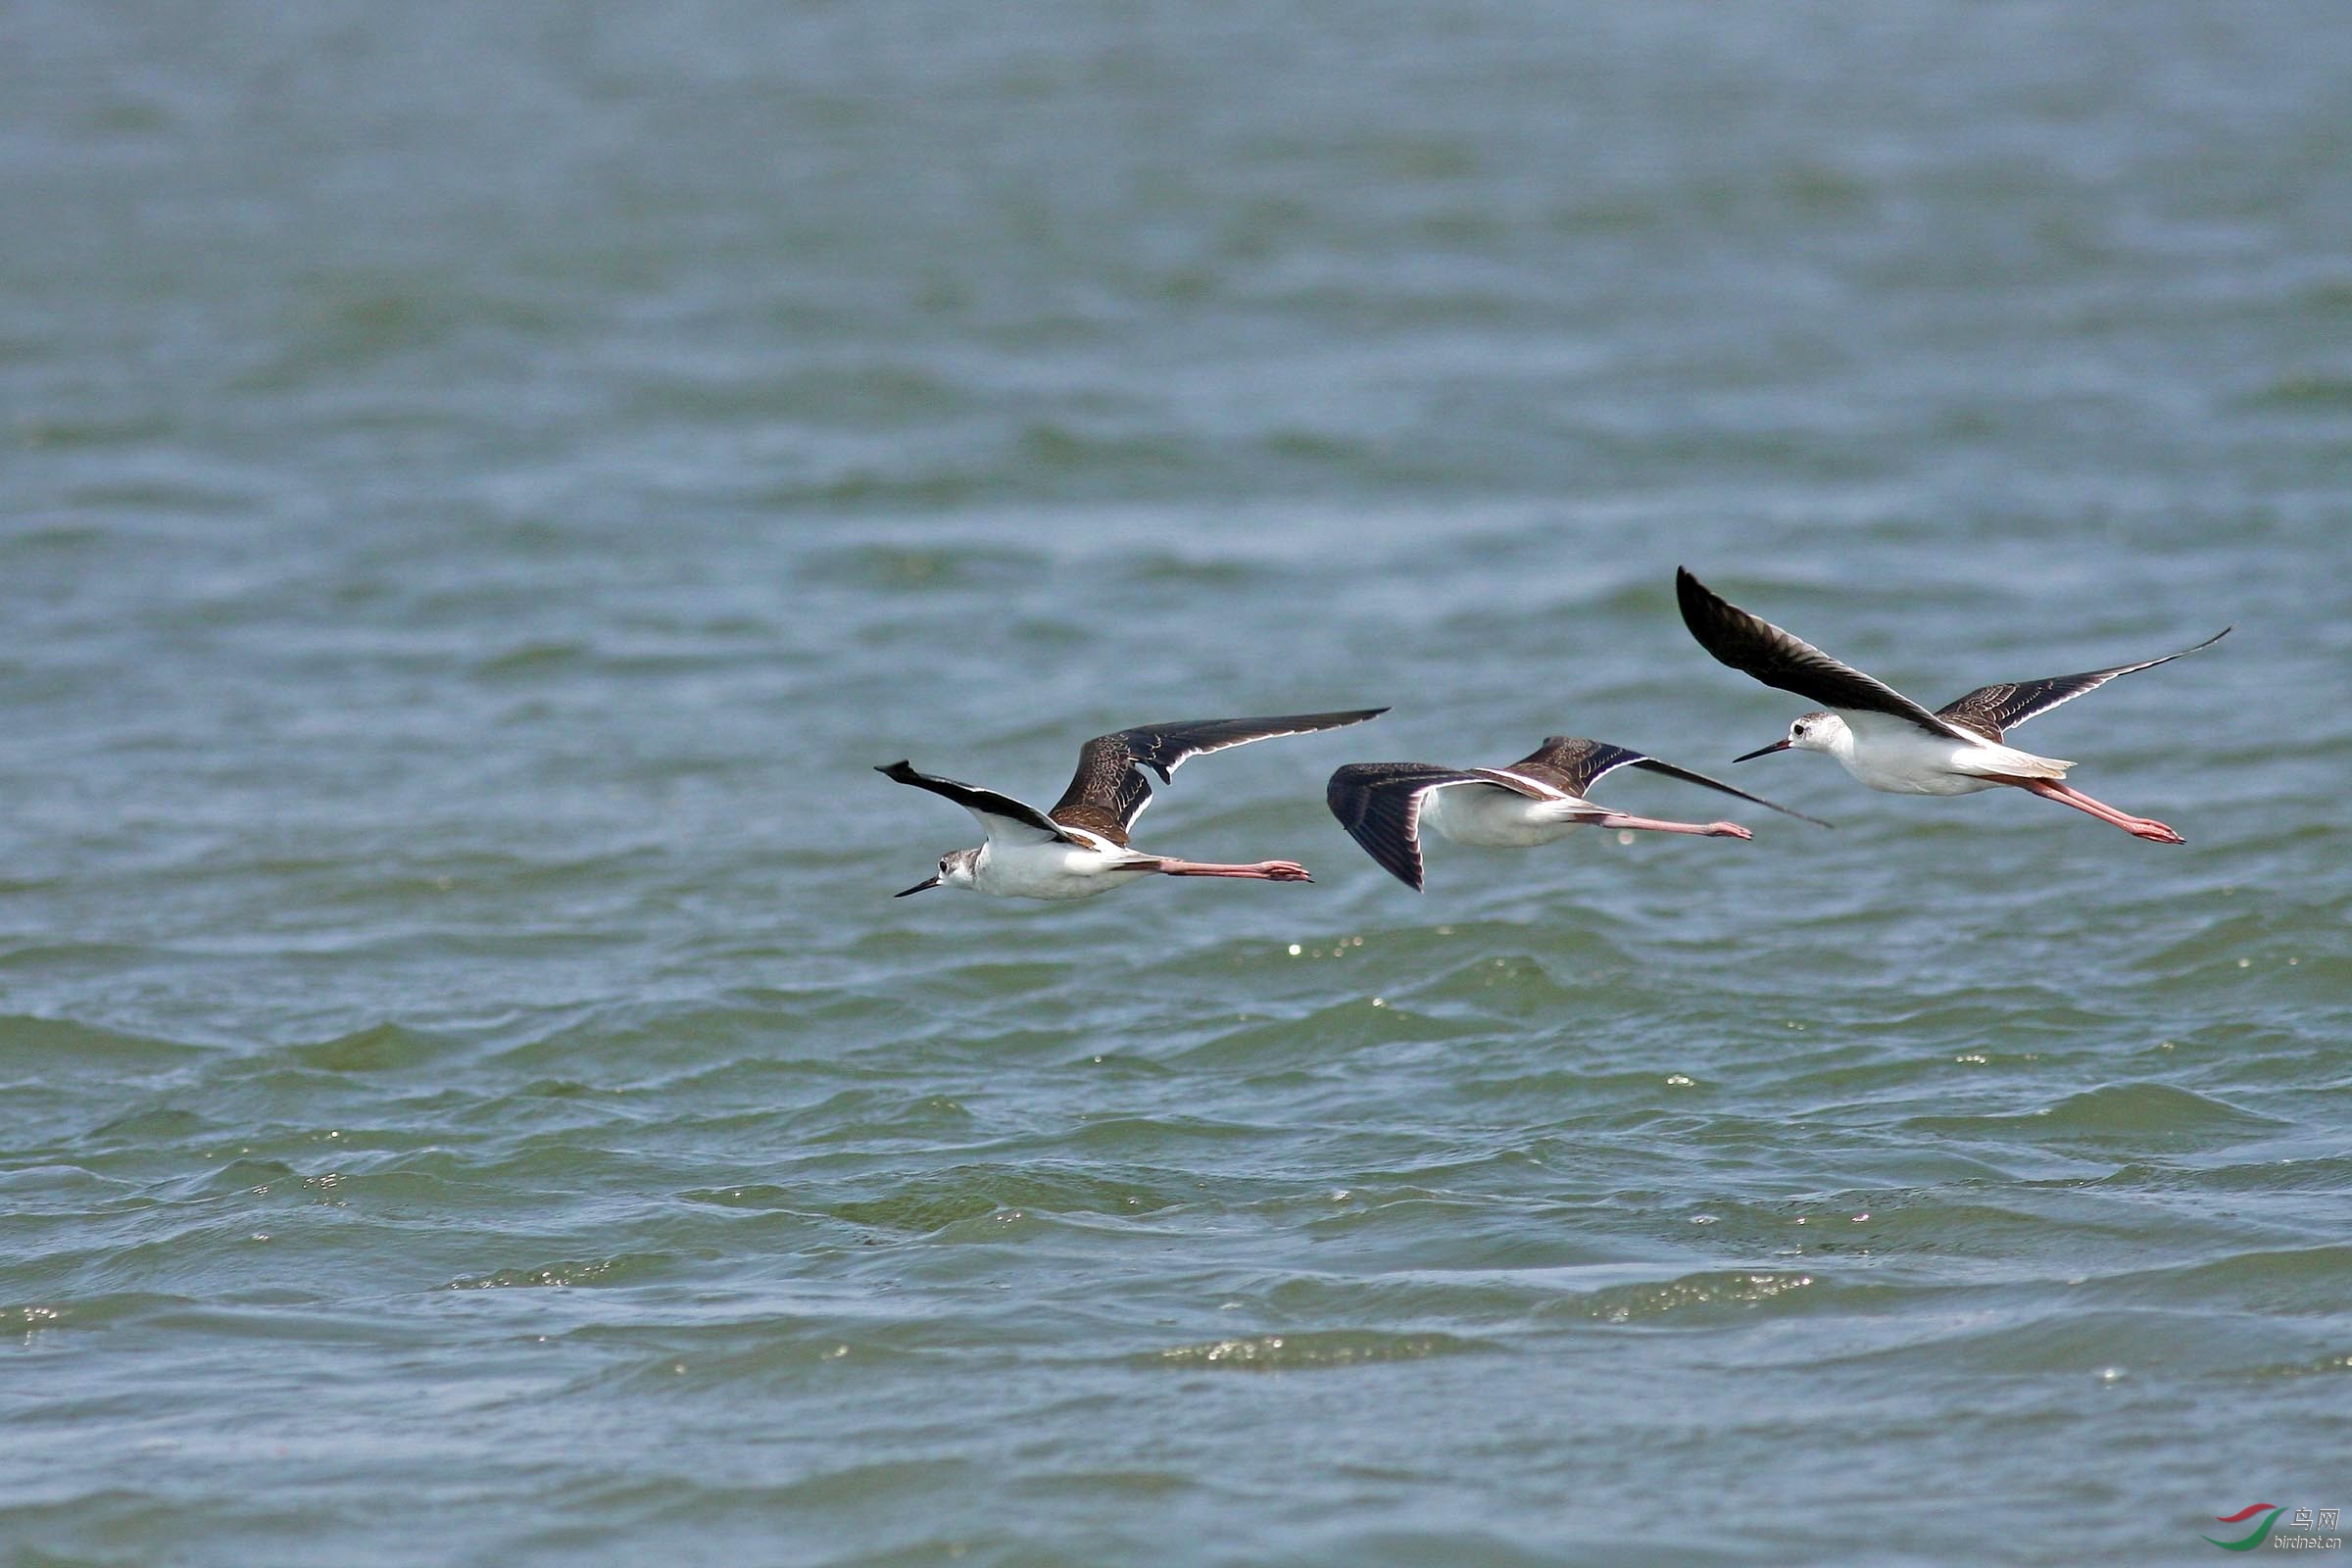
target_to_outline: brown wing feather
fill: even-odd
[[[2227,628],[2197,645],[2156,659],[2079,673],[2012,683],[1996,683],[1976,689],[1937,710],[1938,716],[1999,743],[2004,731],[2091,691],[2121,675],[2144,670],[2211,646],[2234,628]]]
[[[1680,767],[1630,749],[1581,737],[1552,736],[1525,760],[1511,765],[1510,770],[1552,785],[1581,798],[1597,779],[1621,767],[1632,766],[1717,791],[1823,827],[1832,825],[1700,773]]]
[[[1103,833],[1124,847],[1132,823],[1152,799],[1151,783],[1136,765],[1137,759],[1127,743],[1126,731],[1091,739],[1082,747],[1078,766],[1068,787],[1048,814],[1057,820]]]
[[[1067,789],[1049,814],[1058,820],[1102,832],[1101,819],[1116,823],[1117,842],[1124,845],[1132,825],[1152,798],[1147,768],[1164,782],[1188,759],[1260,740],[1314,732],[1363,722],[1388,710],[1384,709],[1148,724],[1094,738],[1082,747],[1078,766]]]
[[[1535,752],[1509,766],[1509,770],[1532,777],[1576,797],[1583,797],[1593,782],[1610,771],[1642,760],[1644,754],[1587,738],[1559,735],[1547,737]]]
[[[1937,710],[1938,714],[1948,722],[1982,737],[1996,746],[2002,742],[2005,728],[1999,717],[2004,706],[2015,698],[2017,687],[2003,683],[1981,688]]]
[[[1055,823],[1097,835],[1115,846],[1123,848],[1128,844],[1127,824],[1114,811],[1090,801],[1080,801],[1056,806],[1048,814]]]

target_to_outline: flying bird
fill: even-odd
[[[2152,667],[2211,646],[2233,628],[2171,655],[2076,674],[1981,687],[1933,711],[1788,632],[1721,599],[1685,568],[1677,568],[1677,594],[1684,620],[1695,639],[1720,662],[1825,707],[1796,717],[1785,738],[1735,760],[1742,761],[1788,749],[1827,753],[1865,786],[1884,792],[1948,796],[2011,785],[2076,808],[2150,842],[2178,845],[2186,841],[2171,827],[2093,800],[2063,781],[2076,762],[2034,755],[2005,744],[2006,731],[2123,675]]]
[[[1455,843],[1493,847],[1531,847],[1555,841],[1582,825],[1748,839],[1751,832],[1735,822],[1690,823],[1648,818],[1616,811],[1585,798],[1595,781],[1620,767],[1635,766],[1706,787],[1825,827],[1829,825],[1703,775],[1608,743],[1565,735],[1549,737],[1530,756],[1505,767],[1459,769],[1419,762],[1352,763],[1338,768],[1327,785],[1327,804],[1337,819],[1377,862],[1418,892],[1425,885],[1421,831],[1426,825]]]
[[[904,897],[937,887],[961,888],[998,896],[1058,901],[1093,897],[1150,875],[1215,877],[1290,882],[1312,881],[1304,867],[1289,859],[1234,864],[1194,861],[1144,853],[1129,847],[1129,832],[1153,796],[1146,768],[1165,783],[1185,760],[1263,739],[1309,733],[1363,722],[1389,710],[1375,710],[1150,724],[1096,737],[1083,746],[1071,784],[1051,810],[1042,811],[1007,795],[917,771],[905,760],[876,768],[891,779],[943,796],[969,810],[987,835],[983,845],[954,852],[940,859],[938,873],[895,896]]]

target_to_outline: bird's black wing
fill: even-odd
[[[2192,647],[2152,660],[2080,673],[2014,683],[1998,683],[1979,688],[1936,710],[1940,717],[1999,742],[2004,731],[2095,689],[2121,675],[2146,669],[2211,646],[2234,628],[2226,626],[2223,631]]]
[[[1124,846],[1130,828],[1152,798],[1147,768],[1166,783],[1178,766],[1191,758],[1265,739],[1314,732],[1363,722],[1388,710],[1380,708],[1362,710],[1189,721],[1142,725],[1091,739],[1082,749],[1074,777],[1050,814],[1056,821],[1085,829]]]
[[[1633,766],[1718,791],[1826,828],[1828,823],[1702,774],[1668,763],[1633,750],[1581,737],[1555,736],[1547,738],[1537,751],[1504,770],[1536,779],[1582,798],[1595,780],[1622,767]]]
[[[1878,712],[1904,719],[1936,735],[1971,741],[1979,738],[1879,681],[1826,654],[1788,632],[1732,605],[1701,584],[1687,568],[1677,567],[1677,595],[1685,623],[1701,646],[1720,662],[1768,685],[1794,693],[1827,708]]]
[[[1327,804],[1339,822],[1378,863],[1418,892],[1424,887],[1424,870],[1419,825],[1426,797],[1437,789],[1473,784],[1534,796],[1544,793],[1523,781],[1426,763],[1381,762],[1347,764],[1336,770],[1327,784]]]
[[[875,768],[892,780],[935,793],[968,809],[979,822],[988,837],[1012,842],[1039,843],[1059,840],[1076,845],[1082,843],[1045,813],[1009,796],[947,778],[923,774],[912,768],[906,760]]]

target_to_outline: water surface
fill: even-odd
[[[0,1539],[10,1562],[1428,1563],[2190,1560],[2241,1506],[2349,1507],[2352,868],[2352,27],[2333,4],[1446,8],[1049,6],[229,7],[184,16],[34,0],[0,35]],[[1748,811],[1755,843],[1591,836],[1518,856],[1436,845],[1420,898],[1358,854],[1319,800],[1340,760],[1504,761],[1566,730],[1721,772],[1802,707],[1707,661],[1673,613],[1676,563],[1923,698],[2231,638],[2035,722],[2086,790],[2184,831],[2170,851],[2010,792],[1940,803],[1869,795],[1811,756],[1738,770],[1836,832]],[[890,759],[1051,800],[1084,737],[1142,719],[1384,704],[1379,724],[1196,762],[1145,820],[1143,842],[1196,858],[1301,858],[1315,888],[1167,882],[1072,907],[888,897],[973,836],[961,813],[868,771]],[[1600,791],[1633,811],[1714,817],[1718,798],[1628,774]]]

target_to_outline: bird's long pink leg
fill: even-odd
[[[1653,831],[1744,839],[1752,838],[1750,831],[1736,823],[1720,820],[1712,823],[1702,824],[1654,819],[1610,812],[1596,818],[1597,825],[1609,828]]]
[[[2100,802],[2063,783],[2046,779],[2014,778],[2009,781],[2044,798],[2082,811],[2144,840],[2171,845],[2185,844],[2185,839],[2171,827],[2153,819],[2135,816]]]
[[[1155,868],[1159,873],[1176,876],[1212,877],[1289,882],[1308,882],[1312,880],[1304,867],[1297,862],[1277,860],[1245,864],[1199,862],[1162,858]]]

